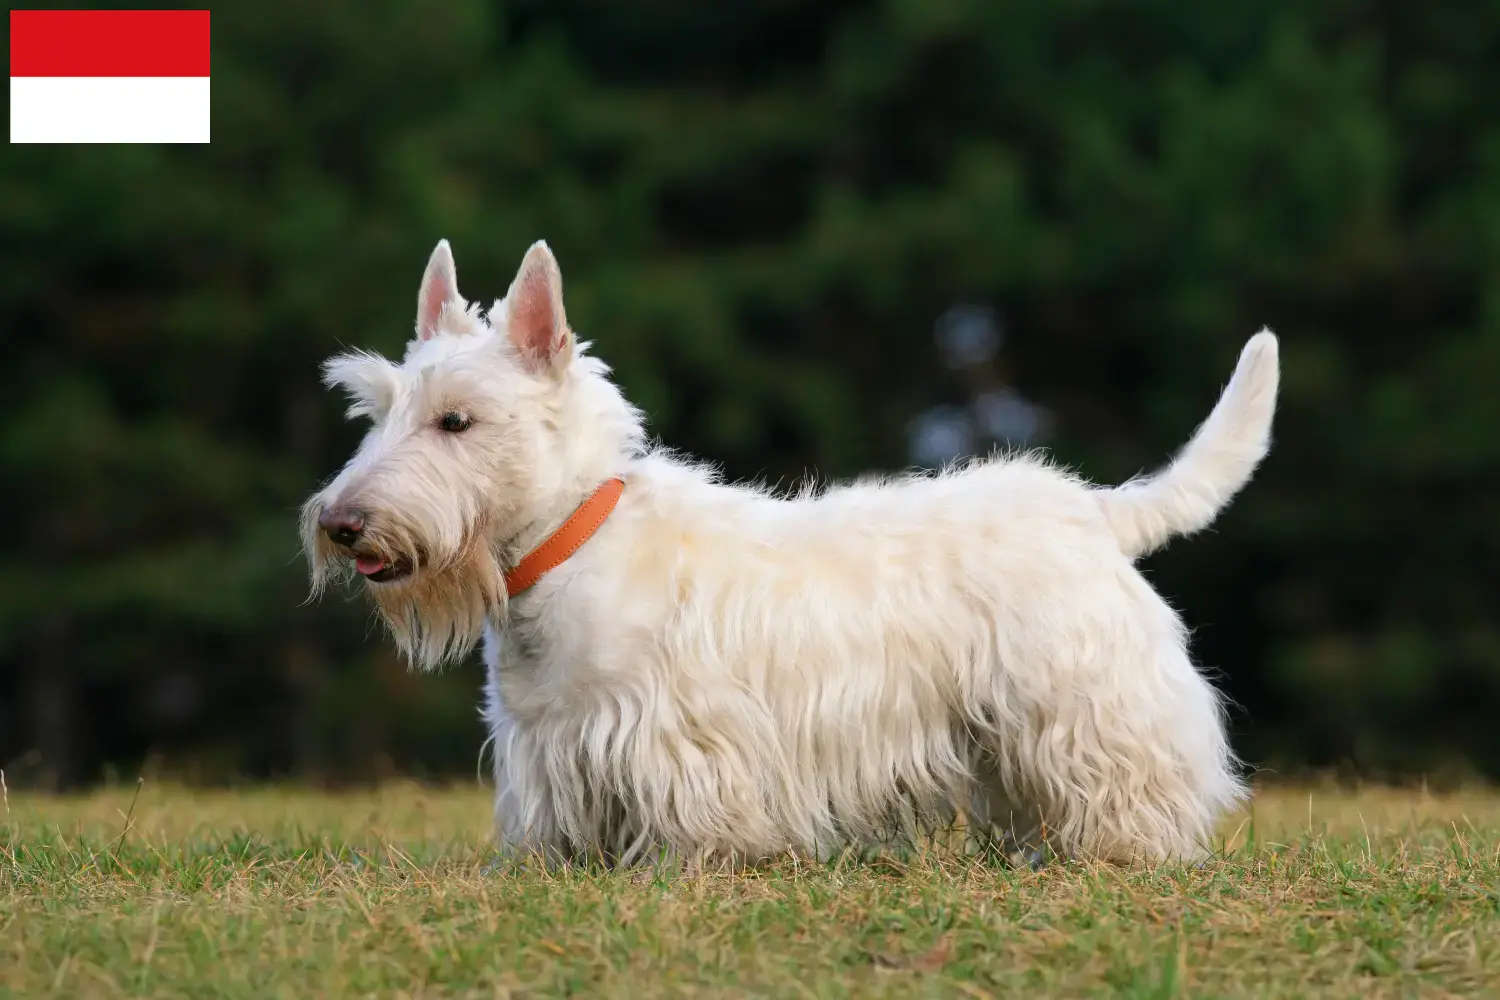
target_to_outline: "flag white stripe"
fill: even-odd
[[[210,77],[12,77],[10,81],[10,142],[15,143],[206,143],[210,141]]]

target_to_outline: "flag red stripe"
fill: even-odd
[[[179,11],[175,10],[11,10],[10,15],[10,76],[15,77],[205,77],[210,75],[210,12],[206,10]]]

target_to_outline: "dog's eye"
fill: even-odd
[[[458,433],[470,428],[472,421],[465,415],[455,411],[444,413],[439,422],[440,429],[450,433]]]

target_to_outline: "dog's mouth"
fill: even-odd
[[[402,579],[411,573],[411,564],[405,559],[398,557],[392,561],[379,556],[357,555],[354,563],[356,571],[370,583],[386,583]]]

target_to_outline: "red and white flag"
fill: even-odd
[[[206,10],[14,10],[10,12],[10,142],[15,143],[206,143],[210,141],[210,12]]]

